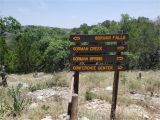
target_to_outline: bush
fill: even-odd
[[[35,92],[33,91],[44,89],[45,87],[42,83],[39,83],[35,84],[30,84],[28,88],[30,90],[28,91]]]
[[[88,89],[85,93],[85,99],[88,100],[92,100],[94,96],[94,94],[89,90]]]
[[[0,116],[4,117],[3,116],[4,114],[11,110],[11,108],[7,101],[4,97],[5,96],[1,96],[0,99]],[[0,117],[0,119],[1,119],[1,118]]]
[[[27,101],[25,100],[26,99],[21,96],[21,91],[20,90],[22,86],[20,85],[19,85],[15,88],[12,86],[13,87],[8,89],[8,94],[10,98],[11,96],[11,108],[13,115],[17,116],[15,115],[20,114],[20,112],[24,109],[27,104]]]

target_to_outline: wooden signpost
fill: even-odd
[[[116,34],[96,35],[83,35],[77,34],[75,35],[71,35],[69,39],[71,41],[76,43],[76,45],[74,45],[70,46],[70,50],[72,55],[70,57],[70,64],[71,62],[70,70],[75,72],[74,73],[73,80],[71,88],[73,88],[71,91],[71,96],[72,96],[68,105],[68,115],[70,116],[70,120],[75,120],[77,119],[78,105],[78,97],[79,77],[79,72],[90,71],[114,71],[113,91],[112,94],[112,101],[110,119],[115,120],[115,115],[117,99],[118,88],[119,76],[119,71],[123,71],[127,70],[126,66],[122,64],[127,60],[127,56],[123,55],[121,55],[121,52],[125,52],[128,48],[128,46],[123,43],[128,40],[128,34]],[[94,43],[103,42],[116,42],[116,45],[92,45],[93,41]],[[80,45],[80,42],[89,42],[89,45]],[[110,55],[109,52],[114,52],[117,54],[113,55]],[[83,65],[79,64],[83,62]]]

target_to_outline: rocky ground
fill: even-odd
[[[32,83],[33,84],[46,81],[49,79],[53,79],[55,75],[51,74],[39,73],[36,77],[32,74],[22,75],[12,74],[8,75],[8,83],[9,87],[14,86],[18,86],[16,85],[21,84],[24,92],[25,97],[30,99],[30,103],[27,106],[27,110],[21,113],[23,114],[16,119],[31,120],[37,119],[42,120],[63,120],[67,119],[67,107],[68,101],[70,97],[70,81],[68,87],[57,86],[31,91],[28,90],[28,89]],[[121,95],[123,90],[120,89],[119,96],[117,106],[117,114],[118,120],[160,120],[160,99],[159,92],[157,92],[152,96],[149,95],[151,94],[144,94],[140,92],[135,91],[133,92],[129,92],[127,88],[125,94]],[[111,96],[112,92],[112,86],[110,80],[109,82],[106,86],[99,83],[100,84],[94,86],[92,82],[90,83],[84,81],[80,84],[79,107],[79,120],[105,120],[109,119],[109,117],[111,106],[111,102],[109,98],[102,99],[101,97],[94,97],[90,100],[85,100],[85,96],[83,91],[85,91],[82,87],[86,89],[87,89],[87,85],[85,87],[86,82],[91,86],[89,91],[94,94],[98,94],[97,96],[101,95],[101,93],[105,93],[110,96]],[[60,79],[64,79],[68,80],[72,78],[73,73],[70,73],[64,72],[60,74],[65,74],[64,78],[57,77]],[[86,74],[82,74],[80,79],[85,79],[83,78],[89,79],[91,79],[84,75]],[[104,78],[100,74],[99,78],[100,77]],[[88,76],[91,77],[93,76]],[[38,117],[35,116],[37,115]]]

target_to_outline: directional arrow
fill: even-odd
[[[118,45],[117,50],[124,50],[126,48],[123,46],[119,46]]]
[[[117,57],[116,60],[120,61],[124,59],[124,57]]]
[[[74,40],[79,41],[80,40],[80,36],[77,36],[73,37]]]
[[[116,69],[121,70],[123,69],[123,66],[117,66],[119,67]]]

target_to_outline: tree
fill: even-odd
[[[88,34],[89,26],[85,23],[80,26],[81,34]]]
[[[54,38],[56,39],[53,39],[51,43],[49,45],[45,52],[46,65],[46,69],[50,72],[51,72],[64,69],[67,58],[68,60],[69,53],[68,51],[70,43],[67,41],[63,41],[63,40],[59,38]]]

